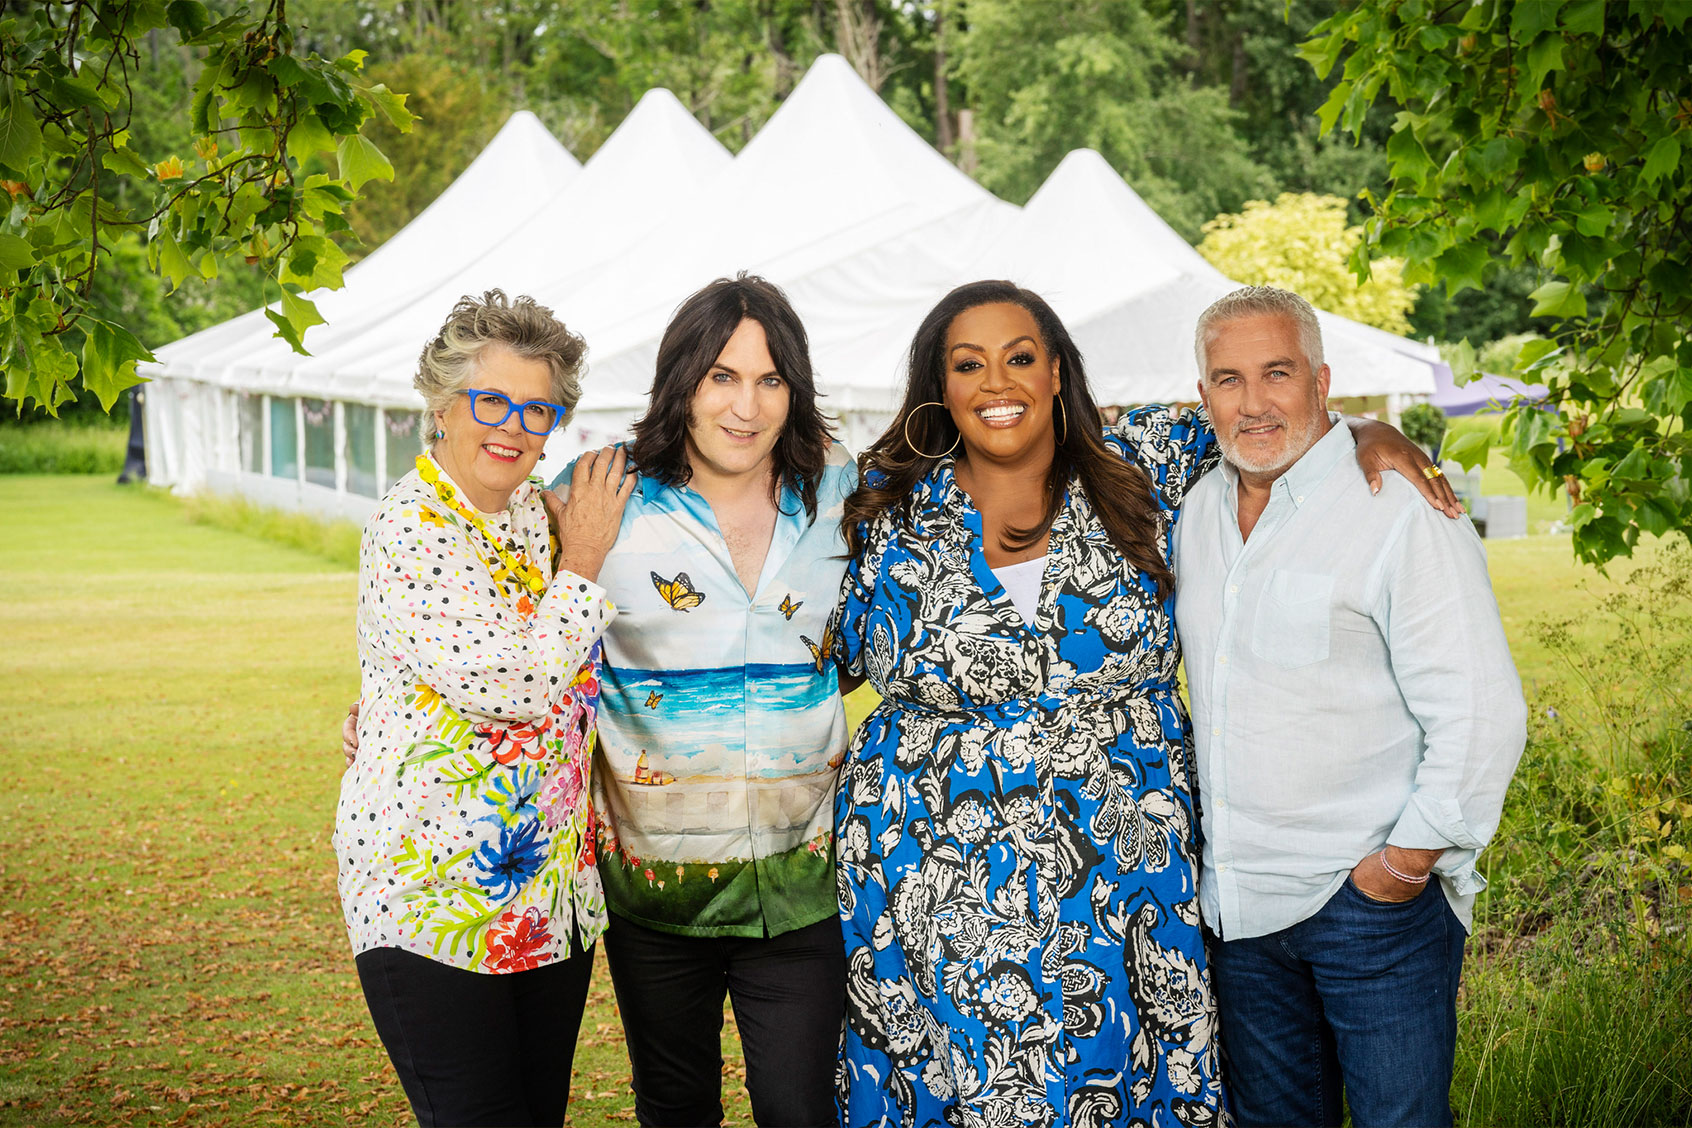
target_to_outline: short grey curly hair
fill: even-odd
[[[477,361],[484,349],[497,344],[524,358],[545,361],[551,373],[550,399],[562,405],[568,417],[581,397],[580,376],[586,356],[586,342],[558,321],[551,310],[525,295],[510,300],[500,289],[491,289],[479,297],[466,295],[457,302],[437,335],[422,350],[413,384],[424,399],[427,413],[423,430],[426,448],[433,433],[433,416],[448,409],[456,396],[472,385]]]
[[[1285,316],[1294,322],[1302,349],[1313,374],[1325,363],[1320,325],[1315,310],[1308,301],[1296,293],[1269,286],[1248,286],[1231,292],[1215,302],[1200,315],[1196,326],[1194,347],[1201,381],[1208,376],[1207,352],[1222,324],[1240,318],[1265,315]]]

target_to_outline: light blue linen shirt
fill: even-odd
[[[1384,845],[1445,850],[1434,868],[1446,897],[1467,929],[1475,893],[1485,884],[1474,863],[1498,824],[1505,791],[1525,743],[1525,704],[1488,578],[1484,550],[1469,520],[1444,517],[1398,474],[1385,474],[1380,495],[1370,495],[1348,426],[1339,423],[1278,479],[1248,541],[1238,525],[1238,473],[1227,462],[1191,489],[1176,530],[1177,616],[1192,707],[1203,831],[1200,902],[1206,924],[1228,941],[1273,933],[1314,915],[1347,878],[1352,866]]]

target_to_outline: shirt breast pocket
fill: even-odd
[[[1256,611],[1251,646],[1254,655],[1281,668],[1293,669],[1324,660],[1329,656],[1332,580],[1328,575],[1278,570],[1271,573]]]

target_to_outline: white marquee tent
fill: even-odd
[[[1095,152],[1072,152],[1024,209],[1000,201],[959,171],[899,120],[837,55],[819,59],[765,127],[733,160],[667,91],[651,91],[581,170],[530,114],[516,115],[465,174],[415,221],[347,274],[346,290],[317,296],[329,325],[311,330],[304,358],[273,339],[262,313],[249,314],[161,349],[147,397],[149,476],[174,488],[236,490],[275,504],[359,517],[412,462],[419,400],[409,385],[418,351],[460,295],[492,287],[534,295],[589,341],[589,372],[573,424],[548,443],[557,457],[621,436],[644,408],[660,335],[676,304],[711,279],[749,269],[784,286],[807,326],[825,408],[840,417],[844,441],[857,450],[880,433],[902,394],[904,348],[924,314],[947,288],[980,277],[1009,277],[1049,297],[1082,346],[1100,403],[1193,398],[1192,324],[1204,306],[1234,286],[1161,221]],[[1336,395],[1431,393],[1437,354],[1427,347],[1324,314]]]
[[[1202,310],[1241,284],[1225,277],[1156,215],[1097,152],[1080,149],[1069,154],[1024,208],[1018,246],[1046,248],[1039,261],[1027,263],[1020,277],[1052,303],[1081,348],[1098,402],[1124,404],[1196,399],[1197,370],[1191,333]],[[1432,394],[1438,350],[1319,310],[1326,359],[1333,371],[1331,394],[1336,398]]]
[[[947,287],[970,276],[963,272],[983,238],[1013,222],[1017,209],[988,193],[915,134],[861,81],[842,57],[820,58],[773,117],[719,177],[629,251],[617,270],[598,280],[590,293],[544,295],[588,334],[592,368],[573,432],[557,441],[563,453],[621,435],[644,408],[662,329],[684,297],[716,278],[745,269],[783,285],[807,327],[826,409],[841,414],[848,445],[862,445],[861,413],[887,411],[900,378],[899,355],[922,314]],[[928,256],[948,240],[949,260],[936,266]]]
[[[232,363],[261,355],[294,355],[276,338],[262,311],[253,311],[158,349],[158,364],[142,366],[141,374],[152,378],[144,392],[149,480],[188,492],[206,487],[243,492],[285,507],[360,516],[370,508],[361,495],[381,493],[379,408],[356,392],[334,385],[316,391],[319,400],[277,394],[289,391],[286,371],[271,370],[262,381],[234,382],[228,375]],[[581,165],[530,113],[515,114],[463,174],[401,232],[346,273],[344,288],[311,295],[330,324],[309,332],[308,347],[321,347],[375,312],[388,310],[415,290],[424,268],[448,275],[472,260],[487,240],[507,234],[580,173]]]

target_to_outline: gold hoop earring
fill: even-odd
[[[903,432],[908,446],[919,456],[927,458],[940,458],[952,452],[956,447],[961,438],[961,433],[955,437],[952,445],[938,455],[929,454],[916,447],[909,434],[909,424],[916,411],[928,406],[940,406],[944,409],[944,404],[939,401],[930,401],[919,405],[905,418]]]
[[[1067,421],[1065,408],[1060,396],[1053,396],[1058,408],[1059,420],[1063,426],[1063,432],[1062,436],[1056,440],[1056,445],[1061,446],[1067,440]]]

